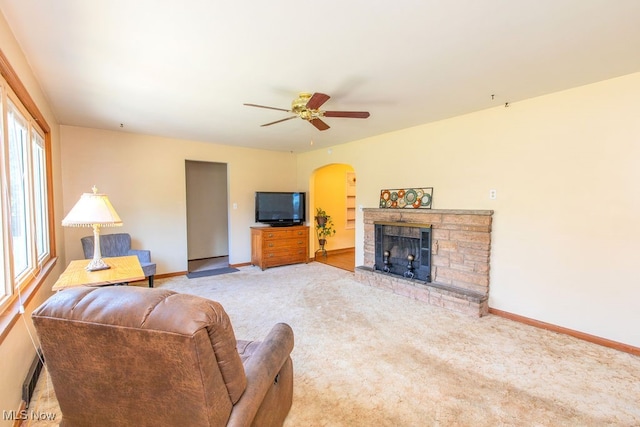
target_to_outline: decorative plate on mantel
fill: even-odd
[[[418,208],[427,209],[431,209],[432,205],[433,187],[425,187],[423,188],[389,189],[382,189],[380,195],[380,208],[416,209]]]

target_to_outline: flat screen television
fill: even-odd
[[[255,222],[276,226],[288,226],[305,224],[306,218],[306,193],[302,192],[255,192]]]

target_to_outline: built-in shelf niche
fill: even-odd
[[[346,172],[346,222],[345,229],[354,229],[356,221],[356,179],[355,172]]]

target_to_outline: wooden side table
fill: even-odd
[[[71,262],[60,276],[51,289],[55,291],[67,288],[81,286],[100,286],[131,282],[145,279],[145,277],[138,259],[136,255],[130,256],[103,258],[106,264],[110,266],[110,269],[95,271],[87,271],[85,268],[91,260],[76,260]]]

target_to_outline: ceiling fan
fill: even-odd
[[[279,123],[296,118],[300,118],[309,122],[319,130],[323,131],[331,128],[320,118],[326,117],[361,118],[367,118],[370,116],[369,112],[345,111],[325,111],[319,109],[324,103],[330,99],[330,96],[317,92],[313,94],[303,92],[299,94],[297,98],[292,101],[291,110],[280,108],[247,103],[243,104],[249,106],[283,111],[296,114],[290,117],[261,125],[263,127]]]

